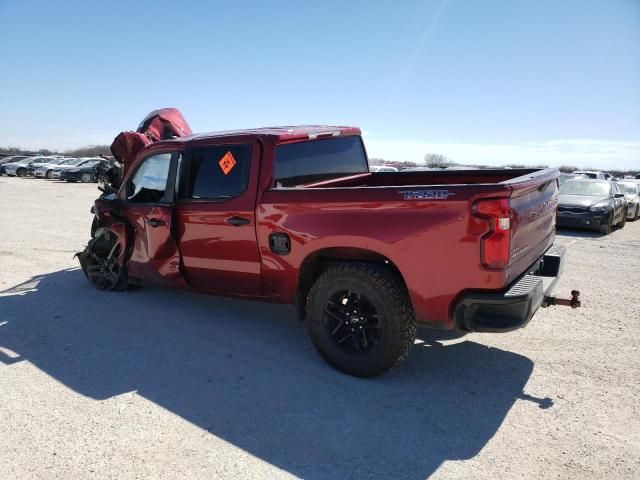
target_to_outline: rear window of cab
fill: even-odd
[[[307,141],[280,145],[275,148],[275,175],[276,187],[289,187],[349,175],[368,172],[368,163],[364,147],[359,136],[342,137]]]

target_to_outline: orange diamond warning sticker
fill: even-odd
[[[226,176],[232,169],[233,169],[237,162],[235,160],[231,152],[229,150],[218,162],[221,169]]]

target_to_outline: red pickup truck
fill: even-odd
[[[253,129],[194,135],[180,114],[172,108],[151,113],[136,132],[122,133],[111,148],[125,170],[117,188],[109,188],[95,203],[92,239],[79,257],[85,275],[98,289],[119,290],[131,285],[156,284],[216,294],[293,304],[308,324],[310,336],[319,353],[335,368],[356,376],[373,376],[388,370],[407,356],[419,325],[467,331],[502,332],[525,326],[540,306],[553,303],[550,292],[562,270],[565,249],[554,245],[558,171],[547,169],[370,172],[359,128],[336,126],[304,126]]]

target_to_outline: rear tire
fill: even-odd
[[[406,358],[415,340],[417,325],[409,297],[405,287],[395,274],[384,268],[369,263],[353,262],[330,267],[317,278],[307,296],[306,311],[309,334],[316,349],[329,364],[342,372],[359,377],[371,377],[381,374],[394,367]]]
[[[640,206],[639,204],[636,208],[635,214],[633,220],[636,221],[640,216]]]

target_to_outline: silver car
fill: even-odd
[[[79,159],[73,158],[65,158],[61,159],[54,159],[46,163],[38,165],[34,170],[34,176],[37,178],[42,178],[51,179],[54,169],[64,165],[68,165],[75,161],[80,161]]]
[[[631,180],[629,181],[619,181],[617,182],[620,188],[625,195],[628,204],[627,215],[627,219],[632,220],[637,220],[640,216],[640,182]]]
[[[4,173],[10,176],[26,177],[28,168],[35,164],[42,164],[47,162],[51,160],[51,157],[39,156],[25,158],[17,162],[3,164],[4,169]]]

